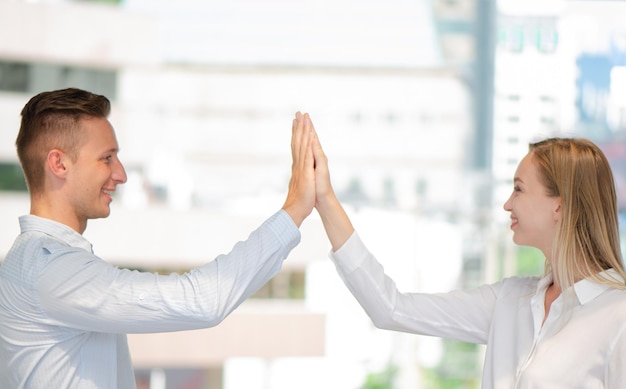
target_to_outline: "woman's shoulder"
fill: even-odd
[[[535,276],[511,276],[503,279],[501,282],[506,285],[510,287],[529,286],[536,287],[541,279],[541,277]]]
[[[536,276],[509,276],[491,285],[496,290],[500,296],[505,295],[510,295],[512,294],[517,295],[533,293],[537,290],[541,278]]]

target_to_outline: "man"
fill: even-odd
[[[27,181],[31,202],[30,214],[20,217],[21,232],[0,268],[0,388],[135,388],[135,380],[125,334],[186,330],[215,326],[278,272],[283,261],[300,240],[299,226],[312,210],[315,200],[314,168],[309,127],[302,124],[304,115],[297,113],[292,126],[292,174],[284,207],[268,219],[244,241],[236,244],[231,252],[185,274],[165,276],[121,269],[104,262],[92,252],[91,244],[82,236],[89,219],[108,217],[114,190],[126,181],[126,174],[118,155],[119,149],[114,130],[107,118],[110,110],[109,99],[80,89],[71,88],[37,94],[23,107],[21,125],[16,142],[18,155]]]

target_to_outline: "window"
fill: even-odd
[[[261,299],[288,299],[301,300],[305,298],[305,274],[304,270],[294,270],[288,271],[284,270],[280,272],[260,289],[252,298]]]
[[[27,192],[27,187],[26,182],[21,168],[19,164],[15,163],[5,162],[0,162],[0,191],[12,191]]]
[[[0,62],[0,91],[17,92],[26,92],[28,85],[28,65],[24,63],[4,62]]]
[[[19,92],[34,94],[46,90],[51,90],[69,87],[76,87],[107,96],[111,101],[117,97],[117,74],[115,70],[110,70],[42,63],[35,63],[4,61],[0,60],[0,91]]]

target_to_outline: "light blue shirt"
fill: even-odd
[[[60,223],[30,215],[19,217],[21,232],[0,268],[0,388],[135,388],[135,380],[126,337],[126,333],[144,333],[188,330],[215,326],[279,271],[283,261],[300,240],[300,232],[286,212],[281,210],[267,220],[244,241],[237,243],[231,252],[185,274],[160,275],[117,268],[93,254],[91,244],[80,234]]]

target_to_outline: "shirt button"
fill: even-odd
[[[142,300],[144,300],[144,294],[143,293],[139,295],[139,299]]]

